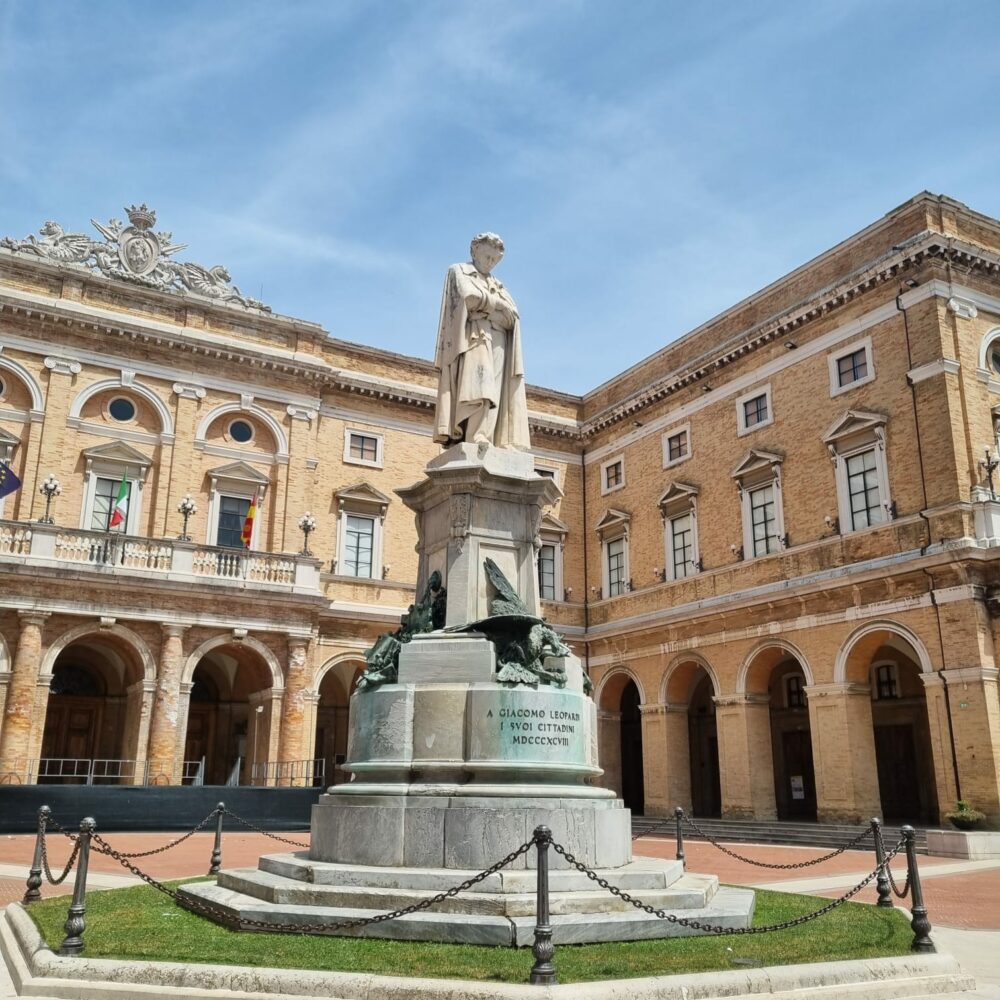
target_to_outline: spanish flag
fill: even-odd
[[[256,491],[245,518],[241,534],[241,541],[248,550],[251,545],[255,520],[262,509],[263,501],[260,490]]]

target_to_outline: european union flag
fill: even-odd
[[[0,461],[0,499],[18,490],[22,485],[21,481],[6,462]]]

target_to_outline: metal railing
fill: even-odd
[[[204,778],[206,758],[203,756],[200,760],[184,761],[182,765],[181,784],[195,786],[202,786],[204,783]]]
[[[323,787],[325,783],[325,758],[318,758],[309,760],[257,762],[253,764],[251,774],[251,784],[279,787]]]
[[[146,784],[148,777],[148,765],[146,761],[122,759],[52,758],[40,758],[27,761],[26,784],[78,782],[87,785],[103,783]]]

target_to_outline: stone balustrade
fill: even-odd
[[[241,550],[179,541],[92,531],[45,524],[0,520],[0,559],[10,558],[37,567],[67,564],[104,573],[141,574],[146,577],[187,578],[218,585],[273,588],[315,595],[320,593],[320,560],[299,555]]]

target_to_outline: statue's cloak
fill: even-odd
[[[514,317],[513,330],[508,334],[502,385],[497,392],[484,396],[474,377],[476,366],[490,364],[490,351],[481,338],[474,337],[480,319],[468,301],[479,299],[485,311],[487,304],[487,279],[470,263],[452,265],[448,270],[443,293],[435,360],[440,373],[434,435],[435,440],[446,444],[464,439],[460,423],[468,414],[462,414],[462,405],[488,399],[491,405],[499,407],[494,442],[497,447],[530,450],[523,360],[519,321],[515,303],[501,283],[492,278],[505,304]]]

